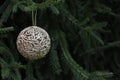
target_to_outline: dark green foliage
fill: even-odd
[[[0,0],[3,2],[0,6],[0,39],[0,66],[1,76],[0,80],[112,80],[116,80],[120,77],[119,72],[120,74],[120,58],[119,60],[120,54],[120,27],[119,29],[120,23],[120,9],[119,0]],[[48,55],[44,58],[39,60],[30,61],[21,56],[16,47],[16,39],[20,31],[24,28],[32,24],[32,16],[31,12],[37,10],[37,25],[43,28],[50,34],[51,40],[52,45]]]
[[[50,57],[49,62],[50,68],[54,74],[55,74],[59,75],[61,72],[61,67],[59,61],[58,54],[56,50],[54,49],[52,49],[50,54],[49,55]]]
[[[59,38],[60,42],[59,40],[60,44],[62,50],[63,56],[67,66],[71,71],[71,73],[72,71],[74,75],[75,74],[73,79],[77,80],[80,80],[81,77],[81,80],[87,80],[89,78],[89,74],[82,69],[83,68],[79,66],[72,58],[68,50],[67,42],[66,42],[64,33],[60,31],[58,34]],[[76,78],[77,79],[75,79],[75,78]]]
[[[6,33],[12,31],[14,31],[14,27],[7,27],[3,28],[0,28],[0,32],[1,34]]]

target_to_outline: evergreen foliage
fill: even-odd
[[[1,76],[0,80],[113,80],[120,80],[120,62],[119,56],[120,56],[119,52],[120,44],[120,27],[119,29],[120,23],[120,0],[1,0],[0,11],[0,66]],[[17,51],[16,46],[16,39],[20,31],[26,27],[32,24],[32,16],[31,12],[37,10],[37,25],[43,28],[50,34],[51,40],[52,45],[48,55],[44,58],[39,60],[31,61],[26,59]]]

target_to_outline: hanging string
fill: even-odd
[[[35,12],[35,25],[37,25],[37,9]]]
[[[32,25],[35,26],[36,26],[37,22],[37,10],[33,11],[32,12]]]
[[[32,25],[34,25],[34,11],[32,11]]]

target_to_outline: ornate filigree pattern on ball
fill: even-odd
[[[17,41],[17,48],[18,50],[21,54],[22,55],[27,58],[31,60],[39,59],[45,56],[49,51],[51,44],[50,38],[47,32],[43,29],[39,27],[35,26],[32,26],[28,27],[21,31],[18,36]]]

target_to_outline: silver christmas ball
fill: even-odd
[[[45,57],[45,55],[49,52],[51,44],[50,38],[47,32],[43,29],[39,27],[35,26],[30,26],[26,28],[21,31],[18,36],[17,41],[17,48],[18,50],[21,54],[23,56],[26,58],[31,59],[29,60],[34,60],[39,59]]]

